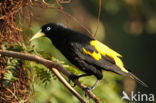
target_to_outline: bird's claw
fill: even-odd
[[[85,97],[87,97],[88,92],[89,92],[93,89],[89,87],[85,87],[87,88],[84,88],[85,93]]]
[[[72,82],[74,80],[78,80],[78,76],[77,76],[73,74],[72,74],[67,78],[69,78],[68,82],[70,83],[72,79]],[[71,86],[74,87],[76,86],[75,82],[74,85]]]
[[[88,92],[93,90],[91,89],[93,88],[87,87],[83,89]]]
[[[73,80],[77,80],[79,77],[73,74],[72,73],[69,77],[69,81]]]

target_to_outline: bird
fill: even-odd
[[[145,87],[148,87],[148,85],[129,71],[129,70],[124,67],[124,64],[122,60],[121,59],[122,55],[112,49],[106,45],[101,42],[97,40],[93,37],[91,35],[72,30],[73,29],[68,28],[61,24],[52,22],[50,23],[48,23],[42,26],[40,31],[35,34],[30,40],[31,41],[38,38],[42,37],[46,37],[50,39],[50,40],[57,49],[74,65],[80,70],[84,72],[84,74],[78,75],[71,74],[69,77],[69,79],[73,80],[74,79],[78,79],[82,77],[94,75],[97,79],[95,83],[94,83],[92,87],[88,87],[88,90],[93,90],[96,86],[101,79],[102,81],[103,76],[102,72],[105,71],[107,71],[115,73],[122,76],[130,78],[137,81],[139,83]]]

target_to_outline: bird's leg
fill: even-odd
[[[69,77],[69,84],[71,80],[77,80],[81,77],[90,76],[88,74],[84,74],[80,75],[71,74]],[[74,86],[72,87],[75,87],[75,83]]]
[[[78,79],[81,77],[90,76],[88,74],[84,74],[80,75],[71,74],[69,77],[69,81],[73,80]]]
[[[99,82],[98,78],[95,83],[94,83],[92,87],[86,87],[85,89],[89,91],[93,90]]]
[[[96,87],[99,82],[98,78],[91,88],[92,91],[95,87]]]

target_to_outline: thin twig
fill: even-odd
[[[72,21],[73,20],[78,24],[92,36],[93,36],[91,32],[83,25],[80,23],[78,19],[67,12],[65,11],[64,10],[60,3],[62,2],[59,3],[58,0],[56,0],[54,1],[58,4],[56,5],[60,7],[59,8],[55,6],[52,6],[44,1],[45,0],[42,0],[44,5],[42,7],[43,9],[45,5],[46,8],[50,8],[55,9],[62,13],[64,17],[68,27],[70,27],[67,16],[70,17],[71,17]],[[70,2],[70,0],[69,0],[69,4]]]
[[[56,74],[59,78],[60,79],[62,78],[58,71],[62,72],[62,73],[68,77],[71,75],[68,71],[64,69],[61,65],[49,60],[47,60],[38,56],[34,55],[27,54],[16,52],[4,50],[0,50],[0,53],[1,55],[11,57],[18,58],[31,61],[35,61],[36,62],[44,65],[54,72],[54,74]],[[77,80],[73,80],[73,82],[77,85],[83,90],[85,91],[87,95],[91,98],[97,103],[99,103],[99,101],[97,97],[90,91],[88,91],[84,88],[87,88]],[[76,95],[76,93],[74,94],[82,103],[86,103],[84,99],[80,96]],[[73,93],[75,91],[69,90]],[[68,83],[67,81],[66,83]],[[57,69],[54,69],[55,68]]]
[[[94,36],[95,37],[98,30],[100,21],[101,11],[101,0],[99,0],[99,7],[98,12],[97,25],[96,30]]]
[[[60,8],[58,8],[61,13],[62,13],[67,24],[67,27],[70,28],[70,27],[67,16],[64,11],[62,5],[58,2],[60,1],[56,0],[55,1],[59,7]]]
[[[66,4],[71,3],[71,0],[64,1],[66,0],[60,0],[62,1],[58,1],[62,4]]]
[[[18,98],[15,94],[16,93],[14,93],[8,88],[4,88],[11,93],[15,98],[18,102],[19,103],[19,99]]]
[[[78,24],[85,30],[89,33],[89,35],[93,36],[92,35],[92,33],[88,30],[90,29],[87,29],[84,25],[80,23],[78,19],[70,14],[64,11],[65,14],[70,17]]]

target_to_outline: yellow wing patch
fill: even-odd
[[[92,53],[89,51],[87,51],[84,47],[83,50],[84,53],[89,55],[93,57],[94,59],[99,60],[102,58],[101,54],[100,53],[96,53],[94,50]]]
[[[83,47],[83,52],[93,57],[94,59],[99,60],[103,57],[100,55],[106,56],[106,55],[114,59],[115,63],[118,67],[120,67],[121,70],[127,73],[129,72],[125,69],[122,61],[119,57],[122,57],[122,55],[121,55],[110,48],[102,43],[96,40],[92,40],[90,43],[98,52],[97,54],[94,50],[92,53],[88,51],[84,48]]]

